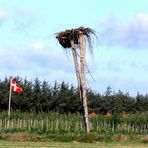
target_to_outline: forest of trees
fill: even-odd
[[[37,77],[36,79],[32,81],[28,81],[27,79],[23,79],[19,77],[15,77],[16,82],[22,86],[23,90],[21,94],[15,93],[17,92],[12,92],[12,96],[11,107],[12,111],[14,111],[18,110],[22,112],[37,112],[35,113],[44,112],[50,112],[52,111],[62,113],[75,113],[80,112],[81,114],[81,103],[80,101],[78,89],[71,84],[70,84],[63,82],[59,84],[55,81],[54,85],[50,85],[47,81],[40,81]],[[138,93],[135,97],[131,96],[127,93],[123,93],[123,92],[119,90],[118,92],[112,92],[112,90],[109,86],[106,91],[103,95],[98,92],[89,89],[87,90],[88,100],[89,113],[94,112],[98,113],[99,114],[106,114],[107,112],[116,113],[123,113],[121,112],[130,113],[144,112],[148,111],[148,95],[142,95]],[[10,82],[10,78],[6,77],[4,80],[0,80],[0,111],[3,111],[8,110],[8,102]]]

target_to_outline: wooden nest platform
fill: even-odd
[[[85,39],[87,39],[89,47],[91,48],[92,47],[91,42],[91,35],[95,35],[96,37],[95,31],[93,29],[89,28],[79,27],[79,28],[68,30],[66,30],[62,32],[56,33],[56,38],[59,42],[62,47],[65,48],[71,48],[71,41],[73,41],[75,45],[79,46],[80,44],[80,36],[83,35],[85,36]]]

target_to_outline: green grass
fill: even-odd
[[[55,142],[24,142],[8,141],[0,141],[0,148],[134,148],[132,147],[137,148],[144,148],[148,147],[148,145],[136,143],[83,143],[73,142],[69,143]]]

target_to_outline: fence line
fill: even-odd
[[[36,119],[13,119],[10,120],[6,118],[4,119],[0,119],[0,130],[3,131],[9,130],[24,131],[31,131],[50,132],[54,133],[58,132],[58,133],[62,132],[63,133],[83,133],[84,131],[83,125],[83,121],[74,121],[58,119],[55,120],[45,119],[38,120]],[[116,133],[127,134],[131,133],[136,134],[148,134],[148,124],[144,123],[139,124],[135,123],[125,123],[127,122],[120,123],[105,121],[101,122],[99,121],[94,120],[96,121],[91,121],[90,128],[92,132],[101,133],[99,134],[106,133]]]

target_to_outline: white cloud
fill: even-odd
[[[140,13],[142,14],[137,14],[130,22],[124,23],[121,22],[117,19],[111,19],[105,22],[104,21],[104,26],[102,30],[102,32],[104,40],[103,42],[108,45],[110,46],[113,45],[119,45],[123,47],[132,48],[147,48],[148,46],[148,41],[147,43],[148,37],[148,14],[144,14]]]
[[[140,22],[139,26],[140,24],[143,31],[144,30],[148,31],[148,14],[141,14],[143,13],[137,15],[135,21],[136,19],[139,24]]]
[[[0,66],[0,71],[4,73],[8,76],[13,74],[14,75],[26,76],[29,77],[33,75],[34,77],[38,76],[43,78],[48,77],[51,75],[54,77],[54,80],[59,79],[64,79],[64,74],[66,78],[69,75],[73,74],[74,70],[73,64],[72,60],[71,62],[66,59],[66,56],[62,50],[58,51],[55,49],[49,48],[45,46],[42,42],[35,42],[28,45],[20,46],[18,47],[13,45],[5,47],[5,50],[1,51],[0,54],[0,62],[1,68]]]
[[[35,42],[31,44],[30,47],[34,49],[43,49],[44,48],[44,44],[41,42]]]
[[[29,9],[22,7],[16,7],[14,10],[13,17],[14,25],[14,29],[13,27],[14,31],[15,31],[23,33],[24,31],[24,33],[28,33],[36,27],[38,23],[40,23],[41,16],[35,12]]]
[[[146,94],[147,92],[146,88],[148,87],[148,79],[147,74],[148,66],[147,59],[148,51],[147,49],[139,50],[135,50],[133,53],[133,50],[128,50],[125,48],[117,46],[111,47],[105,46],[103,46],[95,53],[94,58],[95,66],[91,72],[95,80],[95,82],[92,81],[90,84],[92,89],[98,90],[101,93],[106,91],[107,86],[111,85],[110,86],[114,89],[113,90],[117,91],[120,89],[125,92],[128,91],[131,95],[135,95],[138,91],[141,93]]]
[[[2,24],[6,18],[7,16],[7,15],[6,11],[2,10],[0,10],[0,24]]]
[[[6,16],[6,11],[2,10],[0,10],[0,18],[2,18]]]

